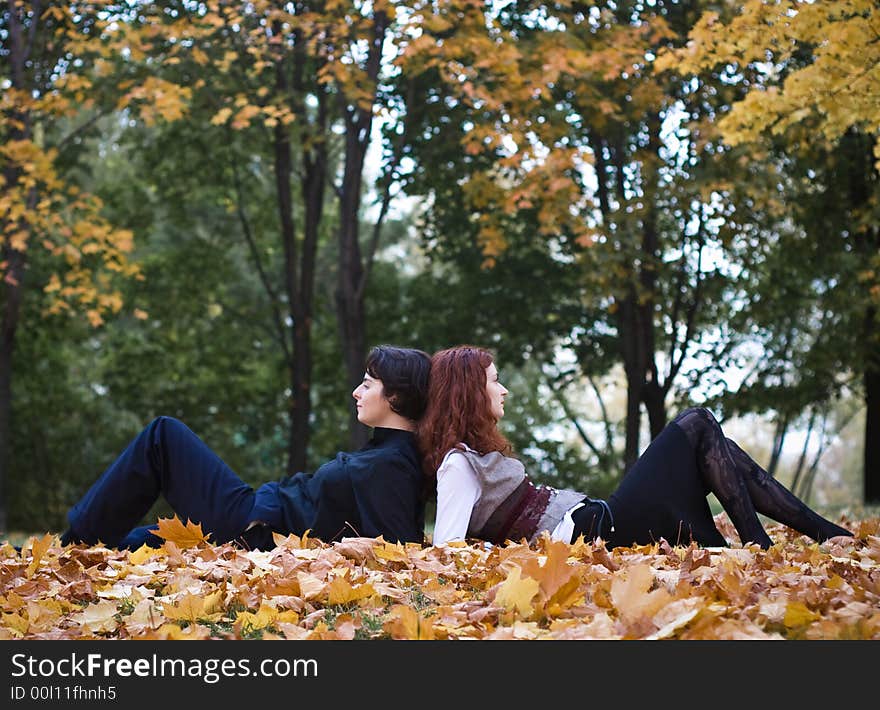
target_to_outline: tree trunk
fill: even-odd
[[[660,137],[660,115],[652,112],[647,119],[649,142],[645,152],[647,158],[641,162],[644,175],[643,198],[645,202],[645,212],[642,221],[642,237],[639,272],[640,290],[638,304],[639,314],[640,342],[644,350],[643,356],[645,384],[642,389],[642,397],[648,414],[650,434],[652,440],[660,434],[667,422],[665,403],[666,390],[670,383],[660,383],[656,360],[655,313],[658,271],[660,259],[656,201],[658,193]]]
[[[868,358],[864,378],[866,414],[864,440],[864,504],[869,505],[880,505],[880,354],[875,346],[874,353]],[[876,327],[876,310],[871,308],[866,318],[868,327]]]
[[[791,416],[787,413],[783,413],[777,418],[770,459],[766,470],[771,477],[774,477],[779,463]]]
[[[645,405],[649,420],[650,434],[652,440],[658,436],[666,426],[668,422],[667,412],[665,402],[665,389],[652,380],[643,389],[642,397]]]
[[[274,129],[274,168],[284,259],[284,282],[289,316],[293,324],[291,355],[287,363],[288,374],[291,392],[288,401],[289,426],[287,470],[288,474],[306,470],[309,434],[308,425],[310,396],[309,389],[309,352],[310,338],[309,327],[304,315],[297,288],[296,260],[298,252],[293,214],[291,184],[291,150],[289,133],[284,125],[280,124]]]
[[[617,312],[618,333],[627,384],[627,397],[624,456],[624,475],[628,472],[639,456],[640,450],[641,406],[643,399],[644,377],[645,369],[642,357],[644,351],[639,342],[640,330],[638,326],[638,308],[635,297],[631,295],[620,302]]]
[[[0,263],[6,263],[4,271],[0,272],[0,301],[3,305],[2,321],[0,325],[0,530],[7,530],[6,489],[11,470],[12,396],[12,367],[16,333],[21,313],[25,264],[25,254],[15,249],[6,241],[0,251]],[[8,31],[8,59],[11,72],[12,89],[26,90],[25,69],[27,50],[23,33],[22,10],[17,2],[10,2],[7,13]],[[30,116],[15,111],[11,117],[9,135],[10,140],[27,139],[30,135]],[[12,165],[4,170],[5,186],[13,186],[19,181],[19,170]],[[15,228],[5,223],[0,225],[5,235],[28,227],[23,224]],[[32,190],[29,196],[29,210],[36,206],[36,193]],[[40,16],[36,13],[31,19],[31,33],[35,31]]]
[[[817,414],[817,410],[814,406],[811,411],[808,427],[801,452],[792,477],[791,483],[789,487],[791,491],[797,494],[798,488],[806,463],[810,441],[814,427]],[[820,449],[823,443],[820,440]]]
[[[304,231],[300,269],[298,304],[294,317],[294,381],[299,390],[299,406],[295,414],[293,430],[295,435],[308,437],[311,406],[310,395],[310,379],[312,368],[311,333],[313,313],[316,260],[320,225],[323,215],[327,170],[327,154],[325,141],[317,141],[309,147],[307,138],[303,136],[303,156],[304,178],[302,182],[302,197],[305,208]],[[323,133],[326,123],[326,105],[324,92],[319,92],[316,131]],[[304,451],[302,463],[297,470],[305,470],[308,461]]]
[[[289,420],[287,474],[307,470],[307,456],[309,436],[310,393],[309,389],[310,367],[310,322],[298,288],[297,267],[298,249],[293,212],[293,200],[291,180],[292,165],[291,144],[289,129],[280,121],[273,129],[274,166],[277,201],[284,259],[283,268],[283,279],[287,302],[288,315],[292,323],[292,345],[287,362],[290,391],[288,403]],[[287,63],[282,55],[276,63],[276,92],[281,96],[287,96],[291,90],[287,74]]]
[[[363,266],[359,238],[359,210],[363,160],[357,135],[350,130],[347,139],[346,159],[340,203],[339,248],[339,266],[336,299],[342,349],[347,381],[350,388],[354,389],[363,377],[366,350],[365,309],[363,294],[360,288],[363,277]],[[356,408],[349,407],[349,436],[351,449],[359,449],[368,439],[368,429],[357,420]]]
[[[365,155],[371,139],[373,108],[359,105],[355,99],[340,95],[345,116],[345,153],[342,183],[339,193],[339,263],[336,302],[345,369],[349,387],[354,389],[363,378],[367,341],[364,297],[369,269],[365,267],[360,246],[359,213]],[[381,64],[385,34],[389,21],[384,12],[376,12],[373,21],[373,36],[365,66],[366,77],[373,83],[373,98]],[[352,405],[349,410],[350,445],[352,449],[360,448],[368,439],[368,429],[357,420],[356,409]]]
[[[4,305],[2,320],[0,324],[0,530],[7,531],[7,513],[6,504],[8,497],[6,490],[11,473],[12,461],[11,457],[12,409],[13,354],[16,332],[20,316],[23,289],[22,284],[25,260],[24,255],[17,251],[4,247],[0,256],[0,260],[7,262],[5,280],[0,283],[0,300]]]
[[[870,505],[880,503],[880,343],[877,335],[879,318],[876,306],[866,297],[867,302],[860,325],[860,343],[864,346],[863,357],[864,366],[863,379],[865,389],[866,419],[865,423],[863,483],[864,503]],[[841,140],[839,153],[844,161],[846,173],[842,182],[848,187],[850,208],[854,218],[860,218],[862,213],[872,209],[872,201],[876,199],[880,177],[875,167],[871,149],[873,141],[870,135],[851,129]],[[853,230],[853,243],[856,252],[866,267],[880,251],[880,229],[874,223]]]

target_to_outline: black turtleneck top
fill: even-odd
[[[271,531],[301,535],[308,530],[310,535],[327,542],[355,536],[374,537],[383,536],[386,541],[423,543],[425,513],[421,467],[414,433],[402,430],[376,427],[368,444],[356,452],[341,452],[311,474],[300,472],[259,487],[252,519],[265,523],[268,540],[254,540],[256,547],[270,547]]]

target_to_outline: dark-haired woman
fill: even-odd
[[[360,451],[339,454],[312,474],[297,473],[252,489],[183,423],[171,417],[157,417],[135,438],[68,513],[69,528],[62,536],[62,544],[80,542],[136,549],[142,545],[159,546],[164,540],[150,532],[158,526],[134,527],[161,494],[181,519],[199,523],[215,544],[234,540],[250,548],[267,549],[273,546],[273,532],[302,535],[308,530],[313,537],[329,542],[347,536],[383,537],[388,541],[422,542],[424,538],[423,482],[414,429],[425,408],[431,357],[419,350],[380,346],[370,351],[363,380],[353,393],[360,422],[373,428],[372,438]]]
[[[497,428],[508,392],[501,383],[491,353],[478,347],[460,346],[438,352],[433,356],[427,410],[419,425],[419,442],[426,474],[437,489],[437,511],[433,537],[434,545],[457,539],[477,538],[495,543],[526,538],[531,543],[545,530],[555,539],[572,542],[580,536],[603,539],[609,547],[651,543],[663,539],[672,544],[697,543],[704,546],[724,546],[728,544],[715,525],[706,497],[714,492],[730,518],[743,544],[756,543],[766,550],[772,543],[756,514],[761,513],[819,541],[836,536],[852,536],[850,532],[817,514],[769,475],[731,440],[727,438],[708,409],[686,409],[655,438],[607,501],[591,498],[582,493],[531,484],[520,461],[510,456],[511,446]]]

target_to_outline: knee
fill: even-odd
[[[675,419],[674,423],[684,430],[692,444],[711,433],[716,433],[720,430],[720,426],[711,411],[704,407],[692,407],[682,411]]]
[[[705,407],[691,407],[683,410],[682,414],[691,414],[700,416],[701,418],[705,418],[714,419],[714,416],[710,410]]]
[[[153,440],[159,439],[164,440],[169,436],[176,437],[189,430],[180,420],[170,416],[161,415],[154,418],[145,428],[143,433],[147,435]]]
[[[173,417],[165,415],[160,415],[153,419],[148,426],[152,428],[157,427],[174,427],[183,426],[183,422]]]
[[[702,407],[692,407],[682,411],[682,416],[692,419],[696,419],[709,425],[714,427],[718,424],[717,420],[712,412],[708,408]]]

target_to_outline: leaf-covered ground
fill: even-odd
[[[610,550],[595,542],[566,544],[543,539],[533,546],[513,543],[492,547],[477,543],[443,547],[390,544],[379,538],[351,538],[329,545],[307,537],[276,537],[277,547],[270,551],[247,551],[229,544],[212,546],[197,527],[174,519],[161,521],[164,547],[131,552],[84,545],[60,547],[56,535],[29,538],[20,553],[7,542],[0,547],[0,639],[203,639],[364,639],[880,639],[880,517],[842,523],[857,534],[855,538],[836,538],[819,545],[783,526],[768,527],[775,546],[765,552],[756,546],[723,548],[673,547],[663,543]],[[738,540],[724,515],[716,519],[727,540]]]

